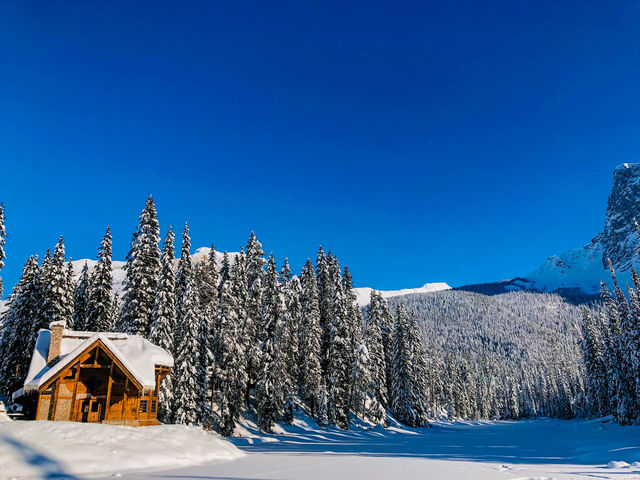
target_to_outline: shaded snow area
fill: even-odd
[[[544,419],[530,421],[434,423],[431,428],[413,429],[397,426],[386,428],[355,428],[348,432],[332,428],[322,429],[302,418],[291,427],[279,427],[274,435],[261,434],[252,422],[245,422],[239,430],[244,437],[226,440],[198,429],[179,426],[162,426],[137,428],[57,422],[0,422],[0,478],[128,478],[133,480],[152,479],[277,479],[281,480],[380,479],[510,479],[640,479],[640,426],[620,427],[609,420],[567,421]]]
[[[345,432],[334,429],[319,429],[310,423],[298,419],[293,427],[283,427],[277,435],[264,436],[248,424],[242,431],[248,437],[231,440],[248,455],[231,462],[165,470],[149,474],[138,472],[123,475],[132,479],[277,479],[281,480],[386,479],[402,480],[421,479],[591,479],[619,479],[640,478],[640,448],[640,427],[621,427],[610,422],[592,421],[564,421],[543,419],[517,422],[434,423],[431,428],[411,429],[400,427],[360,429]]]
[[[67,422],[40,422],[11,421],[0,423],[0,479],[19,478],[81,478],[86,476],[107,475],[119,476],[126,472],[142,469],[147,473],[154,470],[189,466],[206,462],[211,469],[213,464],[242,457],[243,453],[236,447],[216,434],[208,433],[199,428],[174,425],[163,425],[137,428],[121,426]]]
[[[382,291],[378,291],[383,298],[388,298],[412,294],[419,293],[425,293],[436,292],[446,290],[450,290],[451,288],[447,283],[441,282],[434,283],[428,283],[422,286],[422,287],[396,290]],[[359,306],[364,307],[370,303],[370,296],[373,289],[369,287],[358,287],[353,289],[356,296],[356,299]]]

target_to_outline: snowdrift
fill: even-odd
[[[198,428],[179,425],[162,425],[136,428],[121,426],[67,422],[39,422],[8,421],[0,424],[0,475],[10,477],[36,476],[41,478],[62,477],[74,474],[116,474],[126,471],[143,469],[147,471],[232,460],[244,455],[239,449],[216,434],[206,432]]]

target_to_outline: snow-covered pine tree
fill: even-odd
[[[260,373],[260,357],[261,351],[260,342],[265,342],[263,328],[260,323],[263,309],[262,300],[264,269],[266,262],[265,253],[259,240],[252,231],[246,247],[246,271],[248,291],[248,297],[246,301],[246,317],[243,335],[250,342],[247,346],[247,372],[248,376],[247,387],[245,394],[245,401],[249,403],[251,389],[255,389]]]
[[[161,257],[161,270],[151,316],[150,341],[168,351],[177,359],[177,354],[173,340],[176,328],[176,313],[175,280],[173,268],[173,261],[175,257],[174,243],[175,239],[172,226],[170,226],[164,241]],[[165,423],[171,422],[173,409],[173,375],[169,374],[160,385],[159,396],[158,419]]]
[[[111,323],[114,331],[119,331],[117,327],[120,316],[121,304],[119,293],[116,291],[113,295],[112,301],[111,316]]]
[[[380,306],[380,326],[386,369],[387,393],[388,402],[386,403],[388,408],[390,404],[390,397],[392,377],[391,372],[393,361],[393,344],[394,316],[388,301],[386,301],[379,293],[375,293],[376,301]]]
[[[351,393],[352,408],[355,414],[363,420],[367,418],[367,404],[369,400],[369,394],[371,386],[370,355],[365,342],[361,340],[356,350],[352,378],[352,395]]]
[[[281,417],[287,387],[284,339],[286,335],[284,319],[284,304],[281,293],[275,261],[271,254],[266,268],[262,298],[261,330],[264,339],[261,354],[261,361],[257,386],[257,403],[258,425],[266,432],[272,432],[275,424]]]
[[[34,320],[38,312],[39,280],[39,270],[37,258],[29,257],[24,267],[20,278],[8,300],[8,309],[3,315],[3,324],[2,336],[0,340],[0,392],[9,395],[22,386],[27,374],[35,343]]]
[[[287,367],[286,378],[286,391],[283,420],[290,425],[293,424],[295,407],[297,394],[297,379],[299,378],[298,349],[298,336],[301,320],[301,303],[300,305],[301,287],[298,277],[293,277],[286,258],[283,268],[280,273],[281,282],[281,288],[285,307],[284,312],[284,354],[286,358],[285,363]]]
[[[217,305],[218,292],[219,274],[217,270],[217,263],[214,245],[212,245],[206,259],[196,264],[196,276],[201,304],[201,309],[204,310],[211,305]]]
[[[192,274],[184,279],[184,286],[182,290],[182,297],[179,302],[180,306],[180,312],[177,318],[176,334],[175,338],[178,342],[176,346],[177,355],[174,368],[174,422],[179,424],[196,425],[201,421],[201,415],[199,397],[199,380],[198,376],[199,354],[198,336],[201,317],[199,309],[200,302],[198,296],[194,275]]]
[[[182,233],[181,254],[175,276],[176,280],[176,295],[178,299],[182,298],[182,293],[186,287],[186,283],[190,280],[193,275],[193,270],[194,270],[190,252],[191,246],[191,242],[188,224],[186,221]],[[178,302],[178,314],[180,314],[180,305]]]
[[[0,202],[0,271],[4,267],[6,256],[4,249],[6,234],[5,221],[4,208],[5,210],[4,202]],[[0,299],[3,295],[3,282],[0,276]]]
[[[207,305],[203,310],[201,301],[199,307],[200,314],[197,340],[198,348],[197,381],[199,423],[207,428],[210,428],[212,419],[210,414],[211,410],[211,405],[209,401],[210,381],[210,369],[212,359],[210,353],[210,344],[212,305]]]
[[[415,314],[413,312],[409,314],[408,327],[408,341],[411,347],[412,365],[412,392],[414,407],[421,426],[427,424],[429,402],[427,396],[428,388],[426,382],[428,376],[427,365],[427,355],[422,336],[418,326]],[[465,387],[467,388],[471,384],[466,360],[462,362],[463,370],[460,376],[465,379]],[[470,417],[470,400],[467,400],[465,407],[465,414]]]
[[[391,407],[395,417],[404,424],[413,427],[422,426],[425,420],[421,411],[423,407],[416,383],[416,374],[418,373],[414,367],[416,347],[413,342],[412,326],[403,305],[398,305],[394,327],[394,351],[392,369]]]
[[[608,410],[606,376],[601,340],[598,330],[589,311],[585,309],[582,327],[583,338],[582,341],[582,348],[585,362],[588,402],[591,415],[596,416],[609,414]]]
[[[629,345],[628,360],[635,380],[635,400],[640,399],[640,278],[636,270],[632,266],[631,270],[633,287],[628,287],[630,311],[629,338]]]
[[[86,329],[86,322],[88,311],[88,304],[90,283],[88,266],[87,262],[85,262],[75,288],[74,293],[74,329],[81,331]]]
[[[73,264],[71,258],[66,264],[65,288],[64,303],[64,313],[63,317],[65,318],[67,327],[71,329],[75,328],[74,321],[74,295],[75,285]]]
[[[326,375],[327,381],[329,423],[343,429],[349,429],[349,420],[351,385],[353,362],[352,342],[350,336],[350,329],[347,306],[340,268],[338,261],[335,257],[330,257],[330,262],[328,268],[328,276],[331,286],[329,290],[333,293],[333,300],[329,310],[332,316],[329,326],[327,354],[327,371]]]
[[[89,292],[88,309],[86,329],[90,331],[101,332],[109,332],[113,330],[115,325],[112,322],[112,285],[113,281],[112,268],[112,240],[110,226],[108,226],[99,247],[98,256],[98,261],[92,273]]]
[[[236,262],[232,278],[228,275],[224,275],[220,284],[218,316],[214,355],[214,401],[218,408],[220,431],[222,435],[232,435],[237,421],[243,408],[247,379],[246,365],[247,359],[242,331],[242,316],[245,316],[243,295],[246,295],[246,273],[239,267],[245,262]]]
[[[370,403],[368,415],[373,422],[378,423],[384,423],[386,414],[386,408],[388,404],[385,354],[384,350],[380,325],[381,323],[381,316],[380,303],[377,296],[371,293],[371,302],[369,306],[364,336],[364,343],[367,347],[370,373],[370,383],[367,387],[370,397]]]
[[[150,326],[151,313],[154,302],[160,270],[159,228],[156,209],[151,195],[149,197],[139,219],[138,227],[133,237],[125,268],[126,276],[124,290],[123,303],[118,324],[120,328],[130,333],[148,337]]]
[[[318,288],[313,265],[308,258],[301,272],[301,282],[302,290],[300,299],[301,305],[301,322],[299,332],[299,383],[302,396],[312,416],[320,423],[320,407],[323,384],[323,378],[320,357],[321,339],[322,331],[320,325],[320,314],[318,300]],[[324,393],[326,398],[326,387]]]
[[[327,257],[321,245],[319,247],[316,260],[315,272],[318,289],[318,295],[320,318],[320,325],[322,333],[321,340],[321,364],[323,369],[323,373],[326,377],[327,371],[327,353],[329,342],[329,335],[331,323],[333,316],[332,310],[334,299],[334,286],[331,279],[329,269],[331,258],[331,251]]]
[[[33,329],[33,341],[32,345],[35,345],[35,337],[39,328],[48,328],[50,322],[62,320],[71,321],[68,317],[70,312],[67,306],[67,276],[65,268],[65,249],[62,235],[55,248],[53,255],[48,263],[46,255],[40,280],[41,306],[39,314]]]
[[[606,361],[609,390],[609,396],[612,404],[614,417],[619,423],[624,424],[629,423],[631,416],[628,399],[628,391],[626,387],[626,382],[622,357],[621,346],[620,312],[617,304],[611,293],[605,283],[601,281],[601,294],[604,304],[604,310],[603,314],[606,315],[607,325],[607,334],[605,338]]]

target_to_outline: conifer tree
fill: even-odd
[[[109,225],[99,246],[98,261],[92,273],[88,304],[88,311],[86,327],[88,331],[105,332],[113,331],[115,325],[112,322],[112,285],[113,281],[112,268],[112,239]]]
[[[258,425],[266,432],[272,432],[273,427],[281,416],[286,393],[286,379],[283,374],[286,370],[284,347],[285,329],[284,318],[284,307],[275,262],[272,254],[268,260],[265,275],[261,321],[262,334],[264,339],[261,355],[261,362],[257,387],[257,401]]]
[[[246,365],[247,357],[244,350],[244,342],[242,336],[242,317],[244,313],[242,291],[246,292],[246,273],[240,269],[241,262],[237,261],[232,279],[226,274],[221,281],[220,288],[218,318],[218,327],[216,331],[214,358],[215,358],[214,371],[215,385],[214,400],[218,407],[220,419],[220,434],[225,435],[232,435],[235,429],[235,425],[243,408],[247,379]]]
[[[64,305],[64,313],[63,317],[65,318],[67,327],[71,329],[75,328],[74,323],[74,296],[75,284],[73,264],[71,259],[67,262],[66,267]]]
[[[2,336],[0,340],[0,392],[9,395],[22,386],[27,374],[37,334],[33,329],[38,310],[39,270],[37,258],[29,257],[23,269],[22,274],[8,301],[8,309],[3,316],[3,325]]]
[[[587,378],[587,392],[591,411],[594,416],[605,415],[608,413],[608,406],[606,400],[608,394],[607,379],[600,336],[589,311],[585,309],[582,327],[583,336],[582,345],[585,363]]]
[[[353,364],[352,343],[350,336],[350,328],[348,316],[347,304],[338,261],[335,257],[331,257],[328,279],[331,285],[330,290],[333,294],[332,304],[329,310],[332,316],[329,325],[326,367],[327,372],[328,408],[329,423],[343,429],[349,429],[349,413],[351,401],[351,381]]]
[[[301,323],[299,333],[299,352],[300,378],[299,382],[302,396],[312,416],[316,416],[318,423],[320,423],[320,408],[323,385],[323,379],[320,358],[321,339],[320,314],[318,300],[318,288],[313,265],[308,258],[301,274]],[[326,398],[326,387],[324,393]]]
[[[68,323],[72,321],[69,317],[70,312],[67,304],[68,300],[67,291],[67,274],[65,268],[65,250],[63,238],[61,236],[50,260],[45,255],[45,263],[43,264],[42,273],[40,280],[40,298],[41,306],[39,314],[34,326],[34,334],[41,328],[48,328],[49,322],[64,320]],[[35,345],[35,334],[33,340],[33,345]]]
[[[287,258],[285,258],[283,266],[280,272],[280,279],[282,296],[284,304],[283,320],[284,324],[283,353],[285,355],[286,375],[284,376],[285,400],[283,419],[287,424],[293,424],[294,417],[293,412],[296,401],[296,381],[298,377],[298,334],[300,327],[301,306],[300,302],[301,288],[299,279],[292,274]]]
[[[0,201],[0,269],[1,271],[5,264],[6,256],[4,249],[6,234],[5,222],[4,209],[4,203]],[[0,278],[0,299],[3,295],[3,284],[1,276]]]
[[[173,262],[175,255],[174,243],[175,239],[172,226],[170,226],[164,241],[161,257],[161,269],[157,287],[157,291],[151,316],[150,342],[163,348],[177,358],[177,354],[173,340],[176,329],[176,315],[175,278],[173,268]],[[173,391],[173,374],[169,374],[160,385],[159,396],[158,419],[166,423],[172,421]]]
[[[246,316],[243,334],[246,339],[250,339],[250,345],[247,345],[247,368],[248,380],[245,395],[245,401],[249,403],[250,391],[256,386],[260,373],[260,356],[261,352],[260,343],[265,341],[263,326],[260,324],[263,310],[262,299],[264,269],[266,262],[265,253],[259,240],[252,231],[246,247],[246,271],[248,294],[246,302]]]
[[[424,374],[419,356],[423,354],[422,349],[416,342],[421,342],[416,331],[415,321],[409,318],[403,306],[398,304],[394,329],[391,405],[393,413],[400,422],[412,427],[424,426],[426,419],[426,405],[422,383],[420,375]]]
[[[180,424],[195,425],[199,423],[201,419],[199,383],[199,355],[198,334],[201,315],[199,309],[199,300],[194,275],[184,278],[185,283],[182,292],[182,297],[179,302],[180,306],[180,311],[176,328],[176,335],[177,343],[176,347],[177,355],[174,370],[174,422]]]
[[[159,228],[156,209],[151,195],[149,197],[139,219],[138,227],[132,238],[131,248],[127,256],[125,289],[119,322],[119,327],[130,333],[148,337],[150,326],[151,314],[157,289],[157,283],[160,271]]]
[[[86,321],[88,314],[88,309],[89,291],[90,285],[88,265],[87,262],[85,262],[75,288],[74,293],[74,329],[79,331],[86,330]]]
[[[364,337],[364,342],[368,350],[370,375],[370,384],[368,387],[371,397],[371,405],[369,409],[369,415],[372,421],[376,423],[380,423],[384,421],[386,410],[388,404],[385,354],[383,344],[381,328],[381,313],[380,306],[377,295],[372,291]]]

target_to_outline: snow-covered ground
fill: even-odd
[[[277,435],[263,435],[248,421],[242,429],[243,438],[231,439],[232,443],[194,428],[169,426],[135,428],[60,422],[8,422],[0,424],[0,478],[103,478],[123,477],[133,479],[281,479],[426,479],[617,479],[640,478],[640,450],[640,426],[621,427],[609,421],[567,421],[548,419],[512,422],[478,422],[434,423],[431,428],[413,429],[398,427],[350,430],[320,429],[308,420],[300,419],[291,427],[280,428]]]
[[[141,469],[147,473],[153,470],[205,463],[211,468],[216,463],[245,456],[238,448],[218,435],[206,432],[201,429],[177,425],[163,425],[137,428],[121,426],[68,422],[0,421],[0,479],[17,478],[79,478],[76,476],[115,475]]]

